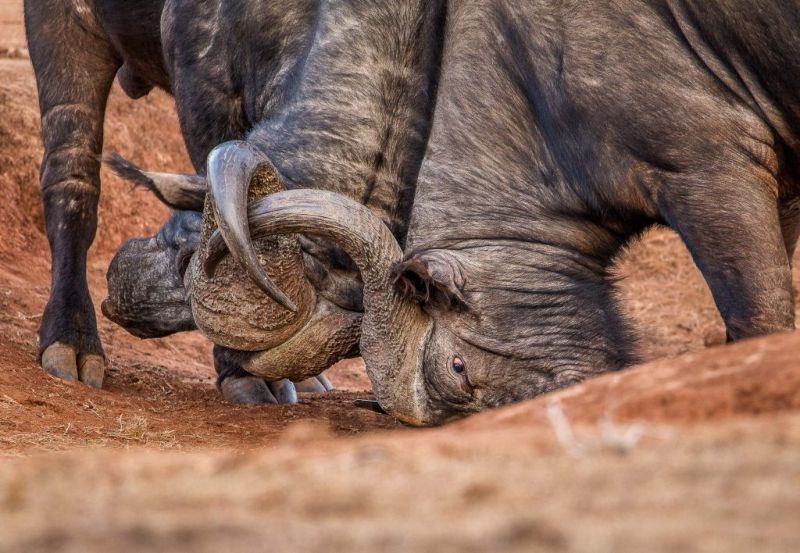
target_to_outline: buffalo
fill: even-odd
[[[106,0],[55,23],[39,5],[59,4],[51,0],[26,9],[30,29],[57,26],[30,49],[40,86],[46,151],[42,180],[49,234],[54,252],[54,288],[42,328],[42,346],[68,343],[80,357],[98,352],[94,323],[74,326],[86,307],[77,291],[94,219],[96,169],[81,152],[96,152],[104,98],[115,71],[131,96],[158,85],[173,92],[192,160],[210,188],[202,250],[190,263],[191,281],[213,278],[227,251],[274,304],[270,308],[302,331],[321,305],[307,267],[314,262],[364,289],[359,346],[381,408],[412,425],[436,424],[486,408],[529,397],[632,363],[635,340],[615,301],[610,267],[622,248],[652,224],[668,225],[680,234],[710,286],[730,341],[795,328],[790,262],[800,231],[800,202],[797,88],[800,80],[798,4],[788,1],[685,0],[545,2],[499,0],[214,2],[133,2],[130,7]],[[304,279],[284,279],[278,270],[295,253],[300,244]],[[280,184],[247,207],[260,171]],[[138,26],[160,21],[159,34],[122,23],[139,9]],[[255,354],[278,368],[280,345]],[[284,253],[266,260],[257,247],[279,248],[285,239]],[[85,65],[106,62],[103,85]],[[224,342],[237,336],[221,325],[213,339]],[[88,56],[54,43],[65,40],[95,54]]]

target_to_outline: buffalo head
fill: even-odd
[[[112,261],[107,272],[108,296],[102,303],[102,311],[105,316],[138,337],[145,338],[160,337],[196,328],[184,283],[183,277],[190,260],[199,246],[201,214],[189,211],[175,211],[155,236],[128,240],[119,250]]]
[[[564,262],[534,289],[523,284],[538,256],[534,251],[531,260],[510,258],[508,251],[490,243],[475,248],[422,250],[405,253],[387,227],[366,207],[337,193],[301,189],[276,193],[249,205],[250,231],[254,240],[286,233],[302,233],[324,237],[341,245],[361,270],[364,311],[360,349],[378,401],[385,411],[412,425],[438,424],[466,414],[540,394],[631,362],[624,349],[616,348],[608,337],[612,332],[625,333],[612,308],[606,314],[588,313],[581,317],[581,306],[597,304],[592,295],[605,288],[605,282],[574,284],[582,274],[577,264],[584,261],[576,256],[574,268]],[[209,240],[209,257],[213,260],[223,255],[231,237],[219,232]],[[553,252],[539,252],[539,259],[551,257]],[[597,339],[586,339],[595,329]],[[625,335],[613,336],[622,343]]]

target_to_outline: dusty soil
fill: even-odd
[[[401,428],[387,418],[351,408],[351,399],[367,394],[368,383],[358,362],[347,362],[331,370],[337,393],[303,396],[298,406],[237,407],[223,403],[214,387],[209,344],[197,333],[150,341],[137,340],[97,314],[111,366],[103,392],[46,377],[34,360],[36,330],[49,288],[49,255],[36,182],[41,153],[35,85],[24,47],[20,2],[0,2],[0,215],[5,226],[0,249],[0,551],[200,551],[265,549],[277,551],[487,551],[708,552],[799,551],[800,543],[800,334],[795,333],[723,347],[723,328],[706,287],[675,234],[656,230],[631,247],[618,264],[620,299],[641,333],[639,349],[648,363],[561,392],[436,429],[421,431]],[[171,99],[160,92],[134,103],[115,88],[108,110],[105,145],[149,168],[189,171]],[[89,277],[96,304],[105,295],[105,267],[125,238],[153,233],[167,213],[154,199],[104,173],[99,233],[91,252]]]

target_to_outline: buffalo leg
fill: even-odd
[[[758,173],[758,168],[752,168],[741,175],[728,175],[722,179],[718,174],[671,182],[660,194],[660,202],[663,216],[682,237],[709,286],[726,326],[728,341],[736,340],[794,328],[794,307],[789,259],[782,229],[774,181]],[[739,184],[731,190],[731,183]]]
[[[51,292],[40,326],[38,351],[41,364],[52,375],[68,380],[80,380],[92,386],[101,387],[105,368],[105,358],[98,334],[93,304],[89,293],[86,273],[87,253],[96,233],[98,199],[100,188],[98,159],[102,150],[104,113],[107,99],[119,62],[90,10],[78,10],[79,3],[55,0],[36,1],[25,0],[26,27],[39,95],[44,153],[40,173],[40,181],[47,235],[52,253]]]

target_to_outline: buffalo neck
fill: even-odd
[[[319,3],[305,53],[292,72],[294,81],[282,104],[269,108],[247,139],[267,154],[289,188],[308,187],[340,192],[371,208],[400,239],[404,236],[418,172],[425,151],[436,92],[444,2],[416,1],[383,3],[328,1]]]

